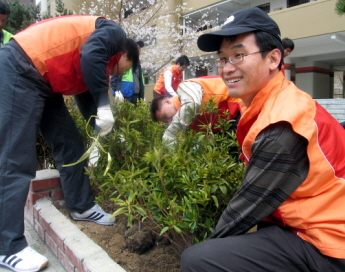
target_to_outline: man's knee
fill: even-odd
[[[203,259],[202,252],[203,251],[199,250],[201,245],[202,247],[202,242],[201,244],[197,244],[192,246],[188,248],[182,253],[181,260],[181,272],[187,272],[200,271],[198,268],[200,265],[202,259]]]

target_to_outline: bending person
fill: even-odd
[[[36,139],[39,132],[51,149],[59,171],[66,206],[74,220],[90,221],[105,225],[112,225],[115,221],[96,204],[89,179],[84,170],[87,165],[86,161],[70,167],[62,166],[76,162],[85,151],[82,138],[64,102],[63,95],[72,95],[86,92],[91,98],[84,107],[90,109],[90,113],[98,116],[94,124],[103,137],[112,130],[114,119],[109,105],[108,88],[108,78],[110,73],[120,74],[138,62],[138,49],[132,40],[132,46],[126,48],[126,35],[119,25],[112,21],[96,16],[64,16],[42,21],[31,26],[14,36],[0,51],[0,131],[0,211],[1,215],[0,226],[0,264],[16,271],[38,271],[47,265],[48,260],[28,246],[24,233],[24,209],[31,179],[35,178],[36,168]]]
[[[153,99],[151,106],[151,115],[154,121],[161,121],[165,123],[170,123],[163,136],[163,141],[169,145],[176,145],[176,134],[180,131],[184,130],[189,127],[200,132],[201,128],[201,125],[209,125],[211,119],[213,132],[219,132],[214,127],[218,120],[215,115],[211,117],[207,114],[201,115],[198,114],[200,108],[202,104],[207,104],[212,99],[220,110],[221,115],[226,109],[230,113],[229,118],[236,120],[232,125],[230,129],[236,131],[238,121],[240,117],[239,99],[230,97],[227,89],[222,79],[218,76],[212,76],[208,77],[201,77],[183,81],[179,86],[177,90],[177,96],[163,96]]]

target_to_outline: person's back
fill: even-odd
[[[134,42],[126,38],[125,31],[116,23],[99,16],[62,16],[37,23],[16,34],[0,51],[0,94],[1,98],[0,115],[0,142],[0,211],[2,215],[0,223],[0,266],[4,266],[16,271],[39,271],[48,264],[47,258],[33,250],[28,244],[24,235],[24,207],[31,179],[35,177],[36,140],[39,132],[52,151],[60,176],[65,203],[72,219],[79,221],[89,221],[104,225],[114,225],[115,219],[96,204],[88,176],[85,173],[86,161],[75,164],[85,152],[82,136],[66,106],[63,95],[71,95],[84,94],[82,103],[88,114],[80,110],[87,121],[93,114],[94,126],[101,138],[111,132],[114,122],[114,117],[110,107],[108,92],[108,75],[125,71],[138,62],[138,50]]]
[[[229,130],[236,132],[237,124],[241,114],[239,104],[240,99],[229,96],[227,89],[222,79],[218,76],[208,76],[204,77],[189,79],[181,82],[177,90],[177,96],[161,96],[154,98],[151,104],[151,113],[153,120],[170,123],[163,136],[163,142],[173,146],[176,142],[176,134],[180,131],[188,127],[197,131],[204,131],[205,126],[210,126],[212,131],[215,133],[221,130],[215,126],[218,124],[218,117],[223,118],[227,118],[235,121],[232,125]],[[202,105],[208,104],[212,100],[218,110],[218,114],[208,113],[200,114],[199,111]],[[228,111],[228,115],[223,114]]]
[[[5,2],[1,0],[0,1],[0,48],[4,46],[9,40],[12,36],[12,34],[3,29],[10,15],[10,9],[9,5]]]

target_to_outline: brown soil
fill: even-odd
[[[167,240],[153,234],[146,229],[135,223],[132,228],[127,227],[127,219],[125,215],[116,216],[116,221],[114,226],[104,226],[90,222],[70,220],[82,231],[105,251],[111,258],[128,272],[176,272],[180,271],[180,255],[183,251]],[[103,209],[110,213],[115,211],[114,207],[110,207],[106,205],[102,205]],[[68,212],[63,206],[59,210],[69,218]]]

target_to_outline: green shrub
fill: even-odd
[[[213,134],[208,126],[204,125],[205,133],[188,130],[178,134],[176,148],[170,148],[162,145],[162,137],[167,125],[152,121],[149,110],[150,104],[140,101],[137,106],[127,102],[121,103],[113,107],[115,120],[114,130],[109,136],[99,139],[102,149],[109,153],[101,152],[97,167],[86,169],[86,173],[90,176],[91,183],[97,194],[97,202],[112,201],[118,208],[113,215],[125,214],[128,218],[128,227],[136,220],[140,221],[154,232],[168,238],[174,243],[184,248],[196,242],[202,241],[209,236],[223,211],[234,193],[239,187],[242,180],[244,167],[243,163],[238,161],[238,154],[230,154],[230,150],[239,149],[234,134],[227,132],[232,122],[225,119],[220,119],[219,127],[223,128],[223,133]],[[67,99],[66,103],[83,137],[86,146],[90,147],[94,139],[95,133],[79,113],[73,99]],[[54,165],[53,159],[45,143],[40,139],[38,146],[41,161]],[[217,114],[214,103],[210,102],[202,111]],[[110,154],[111,162],[108,172],[104,175],[105,170],[108,166],[108,158]]]
[[[128,225],[131,226],[134,220],[140,220],[153,231],[169,238],[182,247],[201,241],[208,237],[225,207],[234,193],[239,188],[243,175],[243,163],[238,162],[238,154],[229,154],[229,150],[238,145],[234,135],[226,132],[231,122],[225,119],[221,119],[219,127],[224,128],[223,133],[213,134],[206,125],[206,133],[196,132],[188,130],[179,134],[176,148],[169,148],[162,145],[162,136],[167,126],[151,121],[148,103],[141,102],[136,106],[127,102],[118,104],[114,109],[115,122],[114,131],[110,136],[100,139],[102,147],[109,152],[112,158],[111,164],[107,175],[103,175],[108,161],[108,155],[102,152],[96,168],[87,169],[87,173],[91,178],[92,185],[98,192],[97,201],[102,202],[110,199],[119,207],[113,215],[124,214],[128,216]],[[205,108],[214,112],[216,108],[212,105]]]

